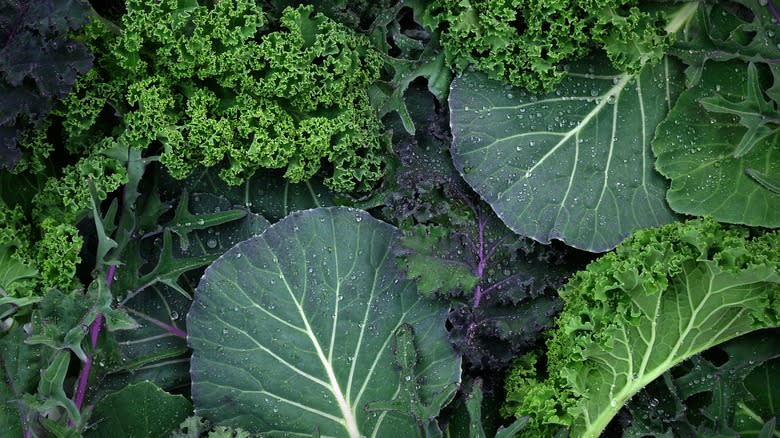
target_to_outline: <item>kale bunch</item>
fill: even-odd
[[[285,9],[278,21],[272,21],[254,1],[216,2],[211,6],[203,6],[194,1],[162,0],[158,2],[131,0],[126,3],[128,11],[118,29],[105,21],[95,21],[86,28],[84,37],[96,58],[96,68],[83,78],[56,114],[60,119],[58,134],[70,152],[95,144],[84,154],[93,155],[120,145],[146,151],[146,155],[160,154],[160,160],[173,177],[185,178],[198,166],[221,167],[220,176],[230,184],[237,185],[260,168],[286,169],[285,177],[295,182],[308,179],[327,166],[326,184],[337,191],[366,190],[382,176],[384,162],[381,126],[369,101],[367,88],[379,78],[382,59],[367,38],[305,6]],[[39,141],[34,156],[46,151]]]
[[[541,354],[531,353],[519,357],[506,378],[507,401],[503,409],[504,414],[529,417],[529,426],[523,436],[551,437],[562,427],[570,428],[571,436],[598,437],[626,402],[643,388],[675,366],[707,349],[752,331],[780,326],[780,232],[757,233],[746,227],[720,225],[709,217],[637,231],[612,252],[605,254],[580,271],[559,291],[564,307],[547,342],[546,361]],[[731,421],[734,410],[718,419],[718,423]],[[716,436],[711,432],[695,436]]]
[[[602,48],[617,70],[635,72],[646,63],[659,60],[671,41],[664,28],[665,22],[661,14],[639,10],[637,0],[595,0],[585,1],[563,0],[434,0],[428,8],[426,22],[431,27],[441,30],[441,42],[448,63],[461,71],[470,65],[496,79],[535,91],[547,91],[559,82],[565,73],[565,63],[584,57],[596,48]]]

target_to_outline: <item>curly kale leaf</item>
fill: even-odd
[[[379,77],[383,60],[367,38],[305,6],[285,9],[278,21],[269,21],[261,8],[253,1],[219,2],[210,7],[191,2],[168,0],[153,2],[127,1],[128,14],[123,17],[122,28],[116,36],[100,22],[87,27],[86,38],[99,54],[97,73],[85,79],[89,85],[79,86],[62,111],[66,147],[74,149],[86,139],[105,139],[155,153],[162,150],[160,159],[172,176],[181,179],[191,174],[198,165],[221,168],[220,176],[231,185],[238,185],[260,168],[285,169],[285,175],[292,183],[307,180],[318,172],[326,173],[326,184],[337,191],[368,190],[384,172],[384,144],[380,124],[369,101],[368,89]]]
[[[16,147],[23,130],[39,123],[51,110],[55,102],[69,93],[77,76],[89,70],[92,65],[92,58],[84,46],[68,37],[68,32],[79,28],[85,23],[91,12],[91,8],[85,0],[30,0],[26,1],[2,0],[0,4],[0,168],[12,168],[22,155]]]
[[[472,64],[492,78],[536,91],[550,90],[565,74],[563,64],[581,58],[597,47],[604,49],[617,70],[633,72],[638,71],[646,62],[658,62],[671,41],[664,28],[663,14],[640,11],[637,0],[599,0],[588,2],[579,2],[560,0],[531,1],[527,0],[504,0],[498,1],[476,0],[466,2],[454,0],[435,0],[430,6],[426,22],[430,27],[441,29],[441,41],[448,63],[460,71]]]
[[[644,387],[682,361],[711,347],[751,331],[780,326],[780,233],[765,233],[755,238],[747,228],[721,226],[712,219],[699,219],[636,232],[613,252],[606,254],[575,275],[561,292],[565,308],[556,321],[557,327],[547,345],[546,372],[534,353],[521,357],[507,379],[505,414],[530,417],[529,436],[552,436],[561,427],[570,427],[572,436],[597,437],[626,402]]]
[[[30,227],[22,210],[21,206],[9,207],[0,199],[0,300],[5,297],[17,297],[30,295],[38,277],[38,271],[34,262],[30,257],[31,250],[30,245]]]

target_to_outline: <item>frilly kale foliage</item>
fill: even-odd
[[[281,168],[290,181],[304,181],[316,173],[327,161],[329,186],[340,191],[370,188],[383,174],[381,127],[368,100],[367,87],[378,79],[382,60],[366,38],[306,6],[285,9],[278,23],[269,21],[254,1],[216,2],[213,7],[201,6],[195,1],[164,0],[157,2],[130,0],[119,31],[98,20],[87,27],[86,37],[92,51],[98,54],[95,70],[84,78],[59,112],[65,144],[74,149],[87,142],[105,148],[116,143],[155,153],[175,178],[187,177],[197,165],[221,166],[221,177],[235,186],[259,168]]]
[[[92,66],[92,59],[85,47],[68,36],[68,32],[79,28],[87,22],[91,9],[85,0],[1,0],[0,5],[0,168],[12,168],[21,157],[17,144],[24,130],[39,123],[51,110],[55,102],[69,93],[78,74],[84,74]]]
[[[636,72],[646,63],[660,60],[671,41],[663,28],[665,23],[661,15],[640,11],[637,0],[598,0],[585,2],[568,0],[498,0],[436,0],[431,3],[428,13],[427,25],[441,29],[441,41],[448,63],[461,71],[471,64],[496,79],[535,91],[549,90],[563,78],[565,62],[581,58],[597,48],[604,49],[610,60],[619,71]]]
[[[75,226],[65,223],[59,223],[49,216],[35,227],[31,227],[28,219],[20,205],[9,207],[0,197],[0,290],[4,291],[5,296],[19,298],[32,296],[42,290],[53,288],[68,290],[79,286],[76,277],[76,268],[81,259],[79,253],[83,244],[83,240]],[[0,315],[3,310],[0,302]]]
[[[506,414],[530,417],[530,436],[552,436],[561,427],[570,427],[572,436],[597,437],[627,400],[648,384],[684,360],[711,347],[751,331],[780,326],[780,233],[765,233],[756,237],[746,228],[727,228],[710,219],[700,219],[636,232],[615,250],[591,263],[586,270],[578,272],[560,292],[565,304],[552,337],[547,344],[546,371],[537,354],[528,354],[519,359],[507,380]]]

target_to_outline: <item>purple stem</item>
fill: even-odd
[[[79,375],[77,389],[73,399],[77,409],[81,409],[84,400],[93,361],[92,357],[88,352],[86,359]],[[92,323],[89,328],[91,345],[93,352],[96,347],[97,342],[102,326],[104,319],[103,315],[99,314]],[[109,267],[106,280],[109,290],[112,284],[114,275],[117,267],[113,265]]]
[[[520,276],[518,274],[514,274],[514,275],[509,276],[495,283],[488,288],[481,292],[483,296],[488,294],[502,285],[509,282]]]
[[[131,309],[127,309],[134,314],[155,325],[163,329],[173,335],[181,338],[186,339],[187,335],[186,331],[183,330],[173,325],[165,323],[154,318],[137,311]]]
[[[778,25],[780,25],[780,14],[776,8],[772,0],[768,0],[767,6],[770,11],[774,17]]]
[[[4,48],[10,44],[18,30],[22,27],[22,22],[24,18],[25,13],[26,13],[30,3],[28,2],[20,7],[19,13],[10,29],[11,29],[7,38],[2,44],[2,48]]]

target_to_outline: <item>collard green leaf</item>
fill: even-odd
[[[208,268],[195,293],[195,301],[187,317],[188,338],[193,351],[191,374],[195,413],[219,425],[236,426],[271,436],[310,435],[316,430],[323,436],[417,436],[421,427],[411,416],[396,412],[368,413],[363,410],[368,402],[392,400],[404,386],[393,362],[392,344],[395,330],[406,322],[414,328],[419,354],[416,372],[420,379],[419,395],[425,404],[448,385],[460,382],[460,361],[447,342],[444,326],[447,308],[417,295],[414,283],[401,278],[389,249],[395,230],[361,211],[345,208],[320,208],[295,213],[267,229],[262,235],[236,245]]]
[[[181,395],[171,395],[150,382],[143,382],[136,384],[130,385],[121,390],[109,395],[96,404],[89,421],[94,424],[94,428],[87,431],[84,437],[115,437],[119,434],[124,436],[147,437],[169,437],[192,412],[192,403]]]
[[[671,186],[667,194],[669,205],[677,212],[697,216],[710,215],[719,221],[757,226],[774,227],[780,226],[780,197],[755,178],[757,174],[773,177],[780,174],[780,132],[776,125],[771,125],[771,132],[758,138],[750,148],[739,148],[748,132],[741,120],[741,114],[708,111],[705,102],[712,102],[712,96],[721,96],[721,100],[736,102],[743,100],[750,91],[749,75],[750,67],[740,61],[710,62],[705,65],[698,85],[683,92],[668,117],[658,128],[653,144],[653,151],[657,157],[656,166],[659,172],[671,180]],[[741,149],[745,154],[736,157]]]
[[[650,143],[657,125],[663,120],[682,87],[680,66],[669,58],[654,66],[645,66],[638,74],[620,74],[605,66],[603,60],[593,58],[570,66],[568,75],[553,93],[539,96],[488,79],[478,73],[465,73],[452,83],[450,94],[451,124],[453,135],[453,160],[466,181],[484,198],[511,230],[544,243],[557,239],[577,248],[601,253],[614,247],[634,230],[669,223],[675,219],[663,198],[667,183],[654,171]]]

